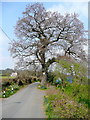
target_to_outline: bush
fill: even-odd
[[[49,83],[53,83],[55,75],[51,72],[49,72],[48,75],[47,80]]]
[[[2,86],[6,86],[6,87],[12,84],[10,83],[12,82],[7,81],[3,81],[2,84]]]
[[[19,79],[18,85],[21,86],[23,85],[23,82],[20,80]]]
[[[12,86],[14,90],[19,90],[20,87],[16,84],[15,84]]]

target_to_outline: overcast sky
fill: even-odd
[[[22,13],[25,9],[26,5],[30,3],[26,2],[20,2],[19,3],[20,0],[16,0],[14,1],[19,1],[17,2],[6,2],[5,1],[6,0],[2,0],[5,2],[3,2],[0,3],[0,18],[3,18],[1,19],[0,20],[0,26],[3,30],[3,32],[0,28],[0,52],[1,50],[0,59],[0,69],[13,68],[14,68],[14,64],[15,60],[13,60],[10,56],[10,54],[8,50],[9,46],[10,40],[17,39],[14,34],[14,26],[15,26],[17,21],[19,17],[22,17]],[[58,11],[62,14],[69,13],[73,13],[75,12],[79,14],[79,18],[84,24],[85,29],[87,30],[88,28],[88,1],[86,0],[78,0],[78,2],[68,2],[67,0],[63,0],[63,2],[60,2],[60,0],[55,0],[59,2],[43,2],[44,5],[47,10],[54,11]],[[22,0],[21,0],[21,1],[24,1]],[[31,0],[33,1],[35,0]],[[44,0],[46,1],[48,1],[46,0]],[[68,0],[70,1],[72,0]],[[49,1],[51,0],[48,0]]]

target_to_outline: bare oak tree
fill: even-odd
[[[84,45],[86,41],[84,32],[85,32],[83,24],[78,18],[78,15],[74,13],[75,14],[69,14],[61,15],[60,13],[56,12],[47,11],[41,3],[36,3],[27,6],[25,12],[23,12],[23,17],[18,20],[15,29],[15,33],[18,38],[18,40],[15,40],[11,41],[10,49],[11,55],[19,60],[18,63],[21,66],[29,66],[34,62],[41,65],[42,69],[42,73],[44,73],[45,79],[42,80],[42,85],[45,84],[45,83],[47,79],[48,69],[51,64],[58,58],[61,56],[65,56],[69,55],[75,58],[79,57],[83,57],[84,50],[83,49],[83,43]]]

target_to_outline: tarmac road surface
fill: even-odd
[[[3,100],[2,101],[2,118],[46,118],[44,111],[43,102],[43,98],[45,94],[45,92],[41,90],[37,89],[37,85],[40,83],[37,82],[32,84],[31,84],[25,88],[21,90],[15,94],[11,96],[10,97]]]

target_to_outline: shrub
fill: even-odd
[[[12,86],[14,90],[19,90],[20,87],[16,84],[15,84]]]
[[[18,83],[19,86],[23,85],[23,83],[20,79]]]
[[[51,72],[49,72],[48,75],[47,80],[49,83],[53,83],[55,75]]]

